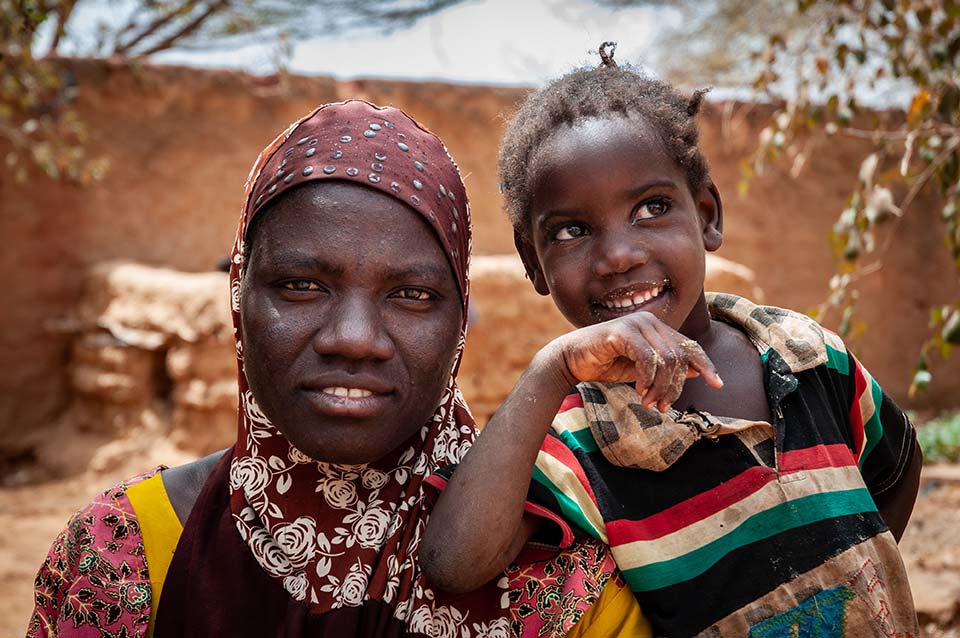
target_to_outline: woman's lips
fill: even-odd
[[[374,394],[371,390],[365,388],[355,387],[331,386],[320,389],[324,393],[340,397],[357,398],[363,398],[368,397]]]
[[[381,415],[386,409],[392,397],[392,393],[376,393],[366,388],[339,386],[328,386],[321,388],[304,388],[304,392],[314,409],[321,414],[328,416],[354,418],[368,418]]]
[[[377,375],[365,374],[351,375],[330,371],[315,378],[304,384],[302,389],[314,409],[325,416],[356,418],[367,418],[382,415],[395,394],[388,383]]]

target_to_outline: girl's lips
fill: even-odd
[[[666,288],[666,283],[642,289],[619,291],[611,294],[598,303],[609,310],[622,310],[630,312],[660,296]]]
[[[592,303],[595,316],[601,321],[611,319],[640,311],[652,311],[653,307],[659,306],[666,302],[668,295],[672,290],[669,280],[665,279],[657,283],[649,282],[640,283],[624,287],[611,291]]]

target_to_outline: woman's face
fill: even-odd
[[[461,303],[452,269],[431,227],[414,210],[384,193],[348,182],[310,182],[286,194],[259,214],[265,215],[254,232],[241,297],[244,369],[251,389],[262,411],[295,447],[318,461],[356,464],[376,461],[405,442],[431,417],[440,400],[454,360],[462,321]]]

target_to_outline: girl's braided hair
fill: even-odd
[[[538,149],[562,125],[572,125],[579,119],[617,115],[640,121],[650,126],[658,133],[668,155],[686,172],[689,188],[696,193],[709,178],[707,162],[698,147],[699,134],[695,119],[708,89],[697,90],[688,99],[667,83],[650,77],[631,65],[619,66],[613,58],[617,43],[603,42],[599,50],[601,65],[577,69],[552,82],[544,88],[529,95],[520,107],[509,126],[501,145],[498,166],[502,190],[505,196],[508,214],[516,231],[526,236],[529,225],[531,163]]]

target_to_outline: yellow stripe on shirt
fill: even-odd
[[[161,472],[129,488],[126,493],[136,514],[140,527],[152,592],[151,614],[146,638],[152,638],[154,625],[163,585],[183,528],[170,502],[161,477]]]

